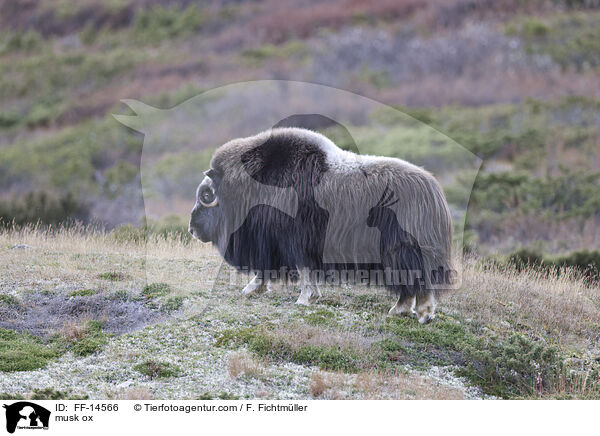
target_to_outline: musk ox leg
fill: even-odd
[[[429,322],[435,318],[435,308],[436,304],[435,299],[435,295],[433,291],[426,291],[426,292],[417,296],[416,301],[416,311],[419,323],[423,324]]]
[[[256,275],[246,286],[242,291],[242,295],[249,297],[250,296],[264,293],[267,288],[267,284],[263,278],[258,275]]]
[[[298,299],[295,304],[300,305],[310,305],[310,300],[314,292],[317,296],[317,298],[321,298],[321,293],[316,283],[312,283],[310,279],[310,271],[305,268],[300,270],[300,283],[301,293]]]
[[[389,310],[388,315],[393,316],[395,315],[400,316],[405,316],[409,315],[413,312],[413,308],[415,305],[416,298],[413,295],[412,297],[407,295],[401,295],[395,305]]]

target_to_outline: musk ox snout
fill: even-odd
[[[188,230],[193,237],[203,242],[214,242],[213,234],[215,233],[214,228],[214,219],[212,219],[212,210],[206,208],[201,205],[196,205],[192,211]]]

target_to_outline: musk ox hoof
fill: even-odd
[[[310,301],[308,298],[304,299],[301,297],[299,297],[297,301],[294,303],[297,305],[306,306],[310,306]]]
[[[262,294],[266,291],[266,286],[256,286],[251,283],[250,283],[241,292],[243,296],[248,297],[249,297]]]
[[[421,316],[420,316],[418,320],[418,321],[420,324],[424,324],[429,322],[433,320],[435,317],[435,315],[433,314],[425,314]]]
[[[415,312],[410,309],[399,309],[395,306],[388,311],[388,316],[396,316],[400,317],[405,316],[410,316]]]

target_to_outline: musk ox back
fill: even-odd
[[[434,318],[436,291],[448,288],[453,276],[451,257],[452,225],[449,210],[441,187],[432,175],[424,170],[400,159],[358,155],[341,149],[323,135],[309,130],[294,128],[277,128],[246,138],[235,139],[218,148],[211,161],[211,168],[197,190],[197,199],[190,222],[190,232],[200,240],[213,242],[227,262],[237,268],[257,274],[243,291],[246,295],[263,292],[270,279],[284,278],[291,272],[300,276],[301,294],[296,304],[308,304],[312,294],[320,295],[318,284],[344,281],[382,284],[399,297],[390,314],[411,314],[414,304],[420,323]]]

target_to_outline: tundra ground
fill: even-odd
[[[386,315],[394,300],[382,289],[355,287],[323,288],[323,298],[309,307],[295,306],[298,289],[277,287],[271,292],[247,299],[240,294],[245,278],[222,266],[218,253],[207,244],[150,238],[144,243],[119,239],[113,234],[77,231],[44,232],[27,230],[0,232],[0,396],[6,398],[118,398],[197,399],[222,398],[311,399],[426,399],[531,398],[599,398],[600,289],[566,270],[552,273],[521,271],[473,258],[465,259],[462,288],[442,296],[436,321],[421,327],[414,318],[391,318]]]

